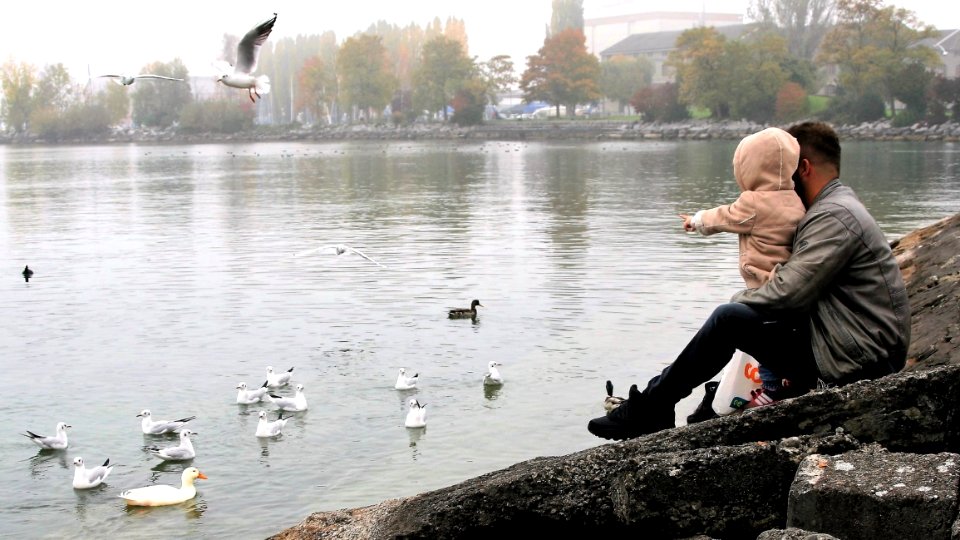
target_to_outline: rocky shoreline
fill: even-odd
[[[0,135],[0,145],[45,144],[99,144],[160,143],[193,144],[235,142],[301,141],[308,142],[355,140],[463,140],[492,141],[581,140],[684,140],[738,139],[770,126],[746,121],[690,121],[669,124],[595,120],[497,120],[477,126],[463,127],[447,124],[417,124],[402,126],[387,124],[365,124],[309,127],[274,127],[262,126],[250,131],[232,134],[205,133],[199,134],[182,133],[174,129],[130,129],[102,135],[71,138],[54,141],[28,136]],[[835,126],[842,140],[907,141],[933,141],[960,142],[960,123],[953,121],[938,125],[917,124],[905,127],[893,127],[888,120],[862,124]]]
[[[913,338],[908,366],[899,374],[816,392],[777,404],[617,443],[605,444],[566,456],[537,458],[448,487],[366,507],[315,513],[271,538],[277,540],[309,539],[478,538],[516,535],[533,527],[538,535],[565,537],[631,536],[673,539],[891,539],[912,538],[960,540],[960,360],[960,217],[960,213],[910,233],[892,244],[904,275],[911,303]]]

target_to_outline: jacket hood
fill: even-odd
[[[733,167],[736,180],[742,191],[765,191],[794,190],[792,176],[798,166],[799,154],[799,144],[793,136],[779,128],[768,128],[741,139],[733,158]]]

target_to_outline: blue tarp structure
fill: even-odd
[[[532,114],[535,111],[542,108],[551,106],[549,103],[538,101],[527,103],[522,103],[505,108],[499,110],[500,114],[509,115]]]

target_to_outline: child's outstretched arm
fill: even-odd
[[[738,199],[731,204],[719,206],[711,209],[699,211],[691,217],[684,219],[684,229],[690,231],[694,230],[704,235],[709,235],[721,232],[727,232],[741,234],[749,233],[752,229],[756,219],[756,205],[754,201],[756,193],[748,191],[742,193]],[[687,224],[689,220],[690,229]]]

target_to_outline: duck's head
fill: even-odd
[[[150,418],[151,414],[150,410],[144,409],[137,415],[135,416],[145,418]]]
[[[478,299],[474,299],[471,303],[471,309],[474,310],[479,306],[480,307],[484,307],[480,302]]]
[[[192,483],[196,479],[205,479],[209,478],[205,475],[195,467],[188,467],[182,474],[182,479],[185,483],[187,482]]]

